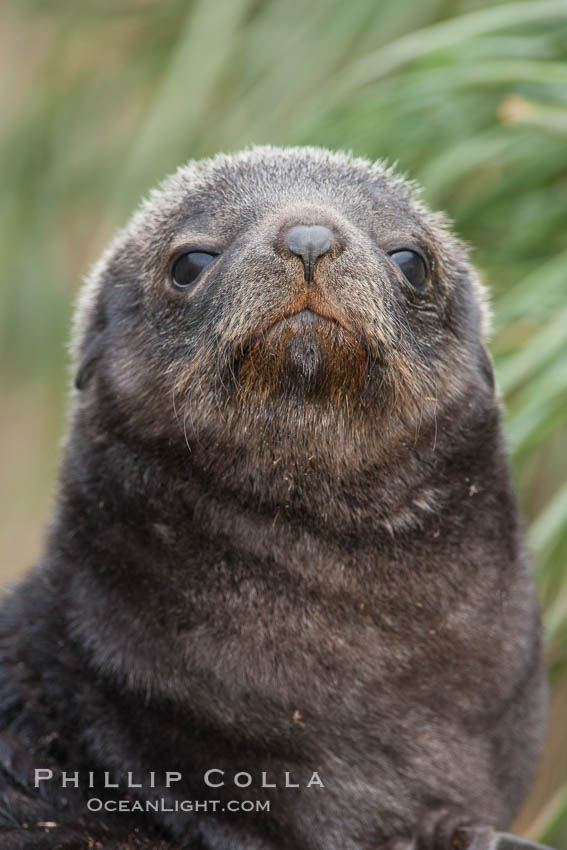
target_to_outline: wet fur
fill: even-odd
[[[5,601],[1,612],[1,737],[4,848],[127,848],[173,846],[207,850],[374,850],[396,835],[409,842],[427,814],[444,808],[483,824],[507,827],[525,795],[541,740],[545,699],[537,607],[508,471],[490,362],[483,345],[488,320],[483,291],[462,244],[417,198],[415,189],[383,166],[315,149],[260,149],[185,166],[150,196],[99,262],[80,296],[74,340],[76,382],[55,507],[41,563]],[[35,766],[70,771],[109,770],[123,781],[126,771],[183,771],[175,796],[212,799],[201,778],[209,767],[293,776],[302,783],[317,769],[325,789],[218,789],[219,797],[271,799],[271,814],[96,818],[85,811],[84,795],[47,784],[38,793],[30,783]],[[284,233],[297,222],[323,224],[336,234],[335,246],[317,262],[314,285],[306,288],[301,261],[286,250]],[[184,247],[222,252],[190,292],[174,291],[167,274],[172,256]],[[424,294],[415,293],[387,257],[388,250],[417,245],[427,254],[432,277]]]

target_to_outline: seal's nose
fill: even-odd
[[[314,266],[317,259],[329,251],[333,240],[333,234],[327,227],[319,225],[295,225],[287,232],[287,246],[291,252],[302,258],[304,266],[306,282],[312,284]]]

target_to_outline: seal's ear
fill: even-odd
[[[492,360],[484,345],[480,344],[480,355],[479,362],[481,374],[491,389],[495,390],[495,381]]]
[[[104,332],[98,332],[90,341],[86,346],[78,369],[75,376],[75,387],[79,390],[85,389],[90,381],[95,371],[98,362],[101,358],[104,346]]]
[[[75,387],[79,390],[85,389],[88,385],[96,370],[96,368],[104,353],[107,323],[104,309],[100,304],[94,317],[87,328],[84,341],[82,347],[79,365],[74,380]]]

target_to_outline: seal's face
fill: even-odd
[[[462,245],[447,232],[443,221],[416,201],[411,187],[384,167],[319,150],[259,148],[233,157],[220,157],[183,168],[149,198],[97,268],[80,310],[79,345],[84,358],[77,382],[83,387],[92,373],[129,417],[153,431],[172,433],[182,421],[186,437],[210,424],[212,408],[232,423],[239,414],[317,422],[322,418],[355,416],[415,426],[475,381],[486,380],[486,359],[481,346],[482,307],[479,287]]]

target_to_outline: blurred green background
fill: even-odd
[[[458,232],[475,247],[473,256],[492,290],[495,321],[492,349],[504,398],[511,455],[535,558],[540,597],[544,606],[553,701],[548,745],[534,791],[517,829],[561,847],[567,847],[567,330],[567,2],[544,0],[504,3],[469,0],[263,0],[87,0],[5,0],[0,10],[3,187],[0,198],[3,273],[0,289],[1,470],[0,527],[3,581],[14,578],[37,558],[52,495],[68,387],[67,342],[72,305],[79,283],[111,234],[155,182],[185,160],[253,143],[314,144],[347,149],[369,157],[388,157],[425,186],[425,200],[453,217]]]

